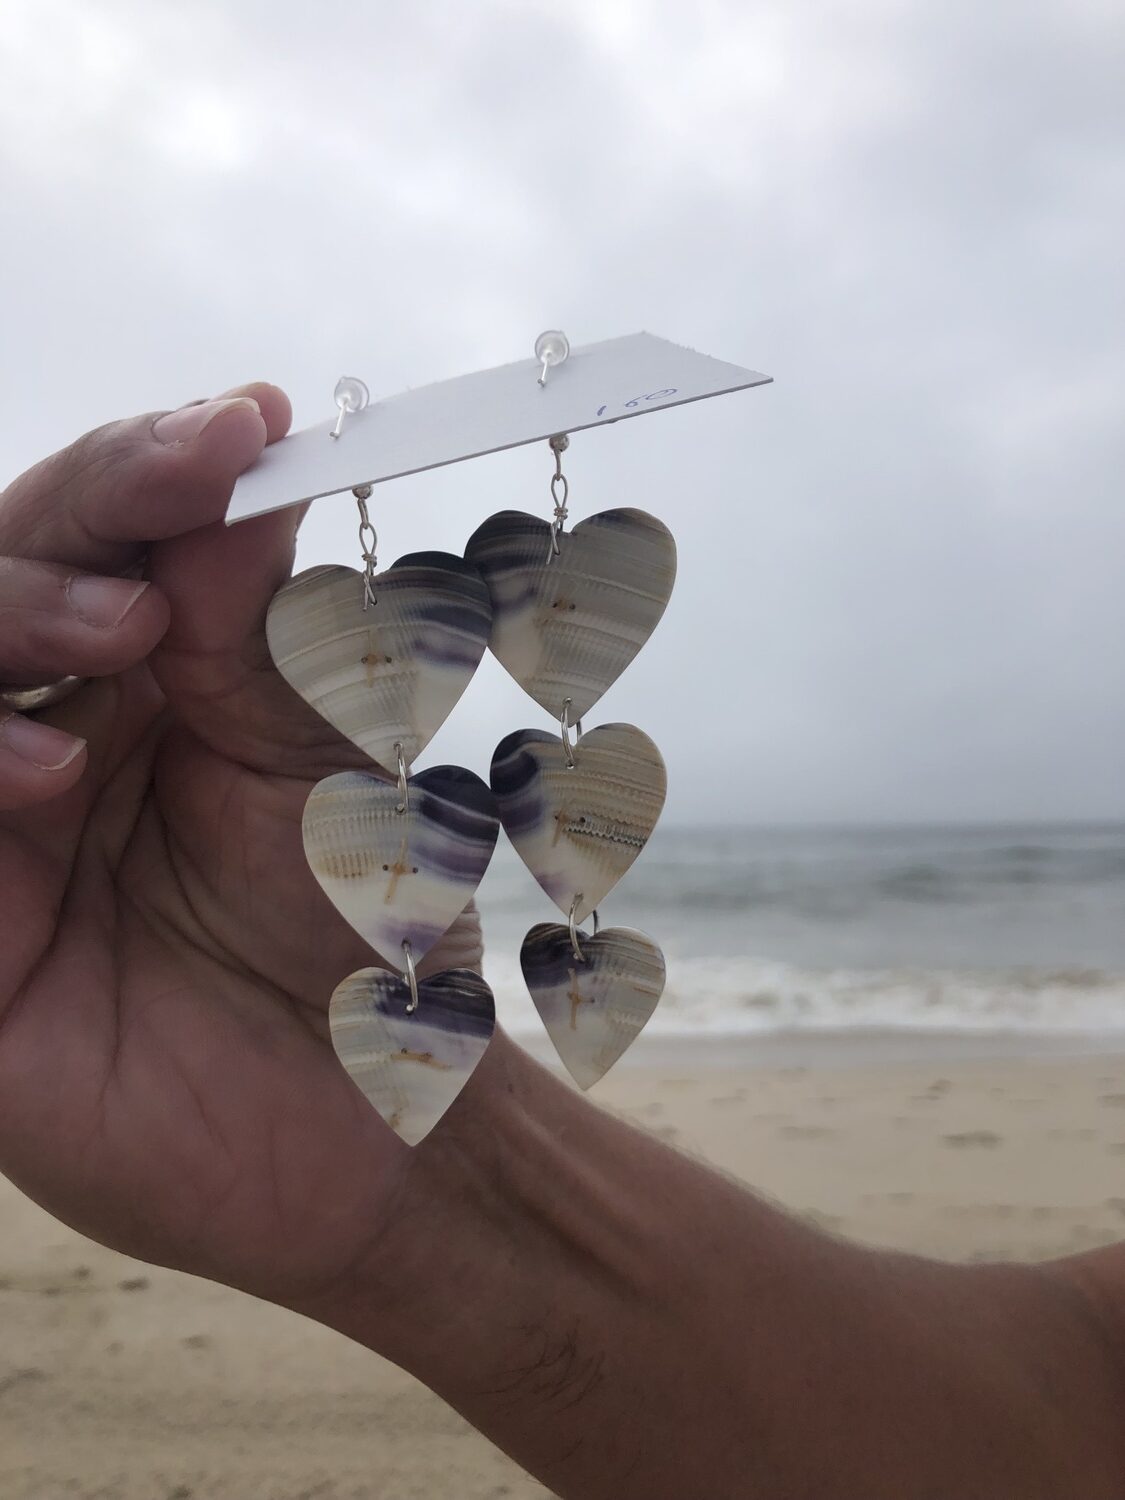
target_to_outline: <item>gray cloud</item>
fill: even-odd
[[[546,3],[353,7],[332,16],[290,3],[193,6],[9,2],[0,16],[0,176],[5,222],[4,474],[114,414],[182,401],[257,374],[287,385],[302,423],[327,415],[335,376],[354,369],[381,393],[521,356],[539,328],[559,323],[580,343],[644,327],[775,375],[776,386],[581,436],[567,455],[576,518],[612,503],[640,503],[666,519],[681,541],[681,580],[664,626],[595,716],[634,720],[656,737],[670,765],[670,817],[732,820],[1125,816],[1125,696],[1121,684],[1125,345],[1123,76],[1125,18],[1108,2],[812,5]],[[547,513],[548,454],[524,450],[388,485],[376,509],[384,557],[424,544],[456,548],[490,509],[515,505]],[[540,716],[491,666],[429,756],[483,767],[501,734]],[[347,501],[327,501],[308,522],[302,561],[351,558],[355,532]]]

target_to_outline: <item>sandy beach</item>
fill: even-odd
[[[102,1249],[64,1228],[0,1180],[0,1495],[9,1500],[426,1500],[525,1500],[547,1494],[412,1379],[348,1342],[289,1314],[192,1278],[143,1266]],[[595,1091],[599,1101],[680,1148],[697,1154],[837,1235],[954,1259],[1039,1259],[1125,1238],[1125,1053],[1078,1039],[1024,1044],[1017,1041],[913,1037],[752,1039],[692,1046],[655,1038]]]

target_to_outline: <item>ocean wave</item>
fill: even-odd
[[[980,971],[901,969],[871,970],[819,970],[749,957],[681,960],[669,956],[667,989],[648,1029],[664,1035],[728,1035],[800,1030],[812,1032],[878,1028],[987,1033],[1065,1033],[1125,1034],[1125,974],[1074,967]],[[542,1029],[516,963],[504,956],[492,956],[485,973],[494,990],[501,1024],[517,1036]]]
[[[934,865],[914,864],[891,872],[872,881],[873,889],[881,894],[895,899],[928,902],[953,902],[964,898],[963,881],[953,874]]]

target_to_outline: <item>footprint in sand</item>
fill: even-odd
[[[130,1278],[120,1281],[118,1284],[119,1289],[126,1292],[133,1292],[147,1290],[151,1285],[149,1277],[139,1276],[140,1277]]]
[[[944,1142],[953,1147],[996,1147],[1002,1143],[1003,1137],[991,1131],[983,1130],[944,1134],[943,1138]]]

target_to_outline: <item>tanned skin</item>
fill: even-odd
[[[307,793],[322,775],[367,762],[289,691],[271,666],[262,632],[267,603],[292,568],[296,516],[289,510],[226,528],[222,521],[234,478],[289,427],[289,402],[276,387],[255,383],[225,400],[102,427],[19,478],[0,498],[0,682],[43,682],[74,673],[95,679],[62,706],[0,723],[0,1170],[65,1223],[120,1251],[224,1282],[316,1318],[411,1370],[565,1500],[1117,1500],[1125,1495],[1125,1249],[1035,1266],[956,1267],[855,1247],[815,1231],[714,1172],[612,1118],[538,1068],[501,1034],[443,1123],[413,1152],[382,1123],[337,1064],[327,1038],[326,1003],[338,980],[373,957],[320,893],[302,855],[299,820]],[[425,967],[480,963],[480,928],[470,909]]]

